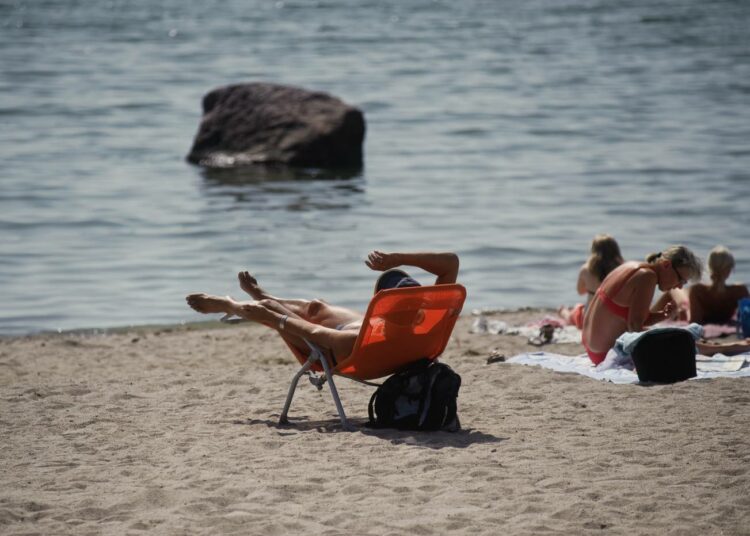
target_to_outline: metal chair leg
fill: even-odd
[[[289,422],[287,416],[298,382],[301,376],[306,373],[318,358],[320,357],[314,353],[312,353],[306,362],[295,375],[290,385],[284,407],[279,419],[279,424],[288,424]]]
[[[326,359],[323,356],[321,363],[324,369],[331,393],[333,399],[342,425],[344,429],[351,429],[347,419],[342,405],[335,385],[331,371]]]
[[[306,373],[316,361],[320,361],[323,367],[328,384],[343,428],[347,430],[351,429],[350,425],[347,419],[342,405],[333,379],[333,375],[329,366],[327,360],[318,347],[306,340],[305,341],[312,350],[306,362],[295,375],[290,386],[284,407],[279,419],[279,424],[288,424],[288,413],[296,387],[301,376]]]

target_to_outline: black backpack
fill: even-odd
[[[462,378],[447,365],[424,359],[411,365],[406,369],[391,376],[381,385],[371,397],[368,408],[369,420],[368,426],[376,428],[394,428],[404,430],[433,430],[456,431],[461,429],[457,414],[457,398]]]
[[[633,349],[632,355],[639,381],[644,382],[671,383],[685,380],[697,376],[696,365],[696,349],[695,340],[690,332],[684,329],[675,328],[660,330],[644,334]]]

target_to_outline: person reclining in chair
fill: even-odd
[[[306,354],[310,351],[305,339],[321,348],[329,362],[334,365],[351,354],[362,324],[363,314],[349,309],[329,304],[323,300],[281,299],[273,296],[259,286],[255,278],[246,271],[238,273],[240,287],[252,297],[254,301],[237,301],[231,298],[200,293],[187,295],[186,300],[189,306],[201,314],[220,313],[264,324],[276,330],[286,341]],[[421,286],[398,266],[413,266],[436,275],[435,285],[456,283],[459,266],[458,256],[453,253],[388,253],[372,251],[364,263],[373,270],[383,272],[376,282],[375,292],[391,288]]]

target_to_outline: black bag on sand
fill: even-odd
[[[368,407],[369,421],[367,425],[374,428],[394,428],[402,430],[431,430],[456,431],[461,429],[457,414],[457,398],[462,378],[447,365],[424,359],[391,376],[381,385],[371,397]]]
[[[676,328],[643,335],[634,348],[632,355],[639,381],[643,382],[672,383],[689,379],[697,375],[696,366],[696,348],[695,341],[691,333],[683,329]]]

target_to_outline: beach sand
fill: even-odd
[[[508,356],[532,349],[521,336],[469,334],[472,317],[462,317],[442,359],[463,377],[458,410],[464,430],[458,433],[418,433],[364,428],[372,388],[340,378],[337,385],[356,431],[342,431],[327,389],[319,392],[303,378],[290,412],[291,426],[275,425],[296,363],[274,332],[262,326],[145,328],[101,335],[63,334],[0,339],[0,534],[322,534],[328,535],[531,534],[750,534],[750,379],[692,381],[666,386],[613,385],[581,376],[504,363],[485,364],[493,348]],[[541,310],[501,314],[497,317],[515,325],[542,316]],[[549,345],[546,350],[573,355],[583,351],[579,345]]]

